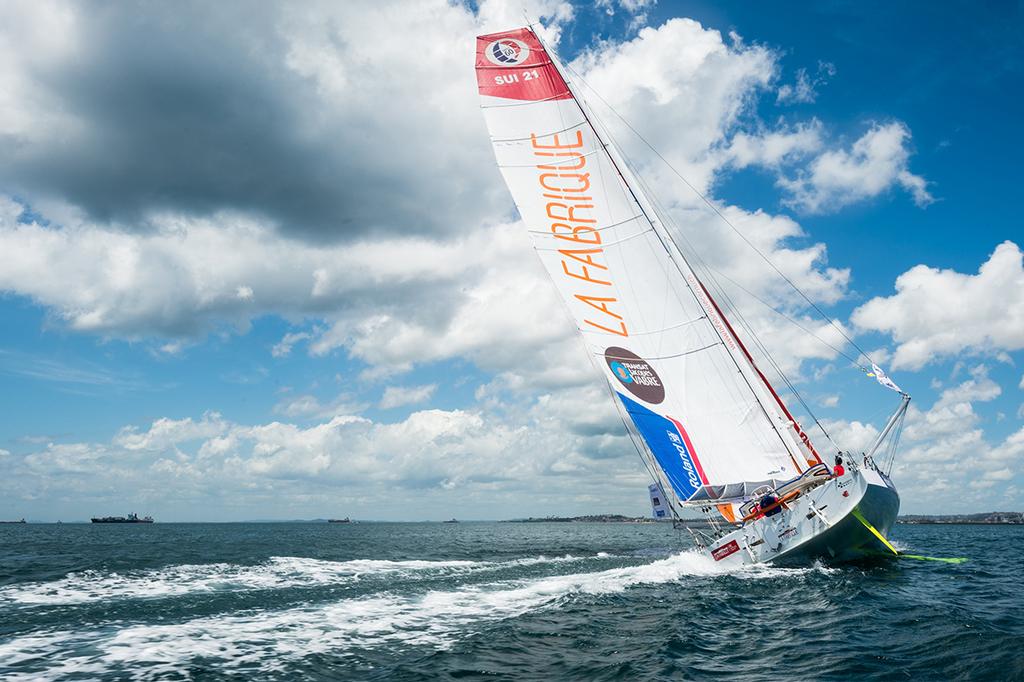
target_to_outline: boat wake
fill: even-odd
[[[401,595],[382,589],[370,595],[278,610],[255,610],[194,618],[175,623],[112,624],[87,631],[49,631],[0,642],[0,657],[9,671],[31,669],[24,679],[54,679],[131,669],[134,677],[156,677],[169,674],[196,657],[227,669],[272,670],[283,660],[322,654],[349,656],[382,646],[424,646],[447,648],[480,625],[516,617],[533,610],[552,607],[581,595],[605,595],[638,586],[723,576],[742,579],[791,578],[826,569],[819,567],[791,569],[759,565],[726,571],[709,558],[691,551],[643,564],[596,571],[468,584]],[[386,576],[399,572],[474,571],[513,566],[587,560],[568,556],[555,558],[531,557],[505,562],[396,562],[386,561],[322,562],[305,559],[277,559],[261,567],[183,566],[152,573],[167,585],[147,590],[142,576],[124,579],[109,576],[101,591],[110,596],[120,585],[136,596],[151,596],[162,589],[187,590],[188,585],[171,586],[172,575],[183,575],[204,590],[220,581],[272,587],[291,586],[306,581],[347,579],[368,573]],[[69,598],[75,579],[69,576],[60,587],[47,592],[40,586],[13,594],[18,600]],[[587,559],[622,560],[606,556]]]
[[[116,600],[168,598],[200,593],[278,589],[351,584],[360,581],[378,579],[411,579],[499,570],[520,566],[583,561],[608,557],[600,554],[594,557],[579,557],[568,555],[557,557],[539,556],[500,562],[457,560],[447,561],[410,560],[400,561],[364,559],[339,562],[297,557],[273,557],[261,564],[243,565],[222,563],[176,565],[154,570],[121,573],[90,570],[71,574],[57,581],[29,583],[0,588],[0,604],[35,605],[69,605]]]

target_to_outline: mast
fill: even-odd
[[[725,331],[717,325],[712,325],[727,350],[732,350],[732,345],[727,340],[728,336],[742,353],[740,361],[733,352],[728,353],[744,379],[750,387],[764,414],[778,435],[798,473],[802,473],[806,465],[802,465],[796,455],[801,455],[799,445],[803,444],[818,463],[822,461],[806,433],[802,429],[768,379],[759,367],[728,319],[675,241],[670,232],[661,220],[652,218],[652,213],[656,214],[643,192],[636,190],[631,179],[633,175],[627,164],[621,162],[621,154],[612,141],[603,139],[587,111],[588,107],[576,91],[572,81],[564,71],[558,59],[538,33],[527,27],[544,49],[554,68],[560,75],[587,123],[608,154],[615,169],[638,206],[696,301],[710,315],[717,315],[724,325]],[[749,368],[765,388],[792,428],[799,440],[791,440],[784,437],[765,404],[759,391],[755,390],[746,372],[742,370],[741,360],[745,361]],[[711,308],[703,302],[694,289],[695,283]],[[680,267],[680,259],[684,267]]]

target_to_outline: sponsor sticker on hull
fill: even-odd
[[[739,551],[739,546],[737,540],[733,540],[713,550],[712,551],[712,556],[716,561],[720,561]]]

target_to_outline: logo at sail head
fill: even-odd
[[[522,41],[510,38],[502,38],[487,45],[485,49],[485,55],[489,61],[499,66],[515,66],[523,63],[528,58],[530,50],[528,46]]]
[[[610,370],[617,380],[631,393],[638,398],[650,404],[658,404],[664,401],[665,395],[665,389],[660,378],[650,364],[631,351],[618,347],[609,347],[605,352],[605,358]]]

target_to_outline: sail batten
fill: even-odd
[[[528,28],[478,38],[478,81],[496,158],[539,256],[575,320],[590,355],[605,376],[618,407],[644,444],[645,458],[660,471],[659,481],[679,501],[774,480],[785,480],[802,473],[800,442],[787,427],[791,418],[726,319],[681,252],[636,177],[613,144],[599,134],[584,102],[562,76],[556,60]]]

